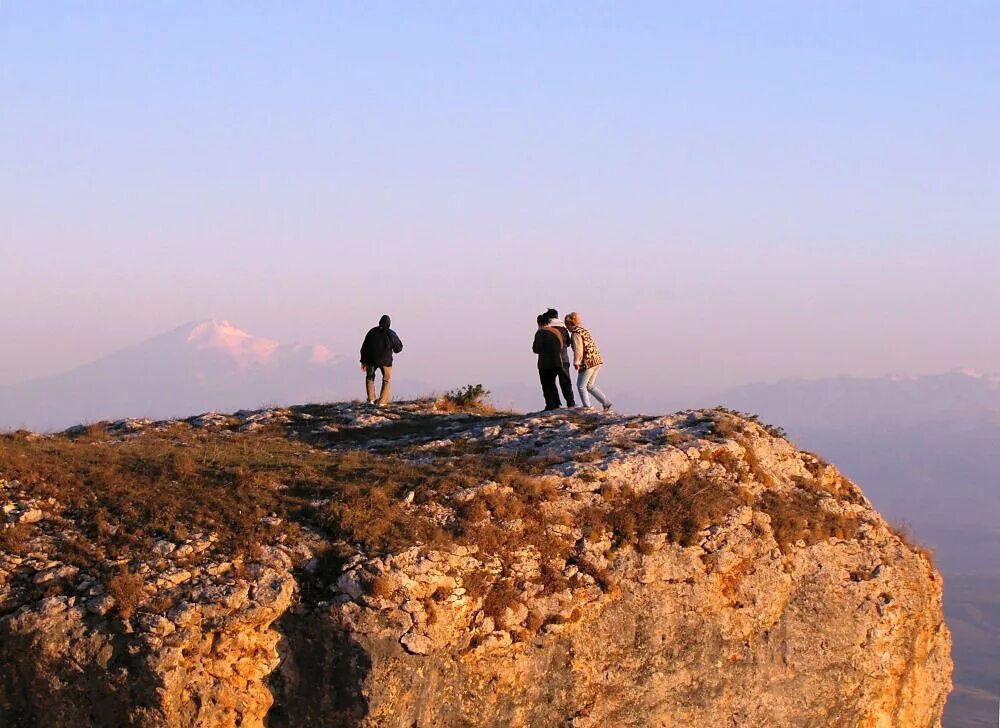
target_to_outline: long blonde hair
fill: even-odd
[[[564,322],[568,328],[575,328],[580,326],[581,322],[580,317],[578,313],[574,311],[570,313],[565,317]]]

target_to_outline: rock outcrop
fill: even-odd
[[[528,416],[435,413],[428,402],[374,411],[350,404],[201,416],[179,425],[229,441],[255,433],[305,444],[343,467],[353,453],[400,463],[395,500],[370,517],[398,519],[397,530],[362,543],[319,514],[337,495],[304,504],[302,497],[271,515],[274,536],[238,553],[213,533],[196,533],[182,541],[155,540],[140,557],[85,563],[68,551],[66,543],[99,545],[100,538],[75,509],[11,479],[0,490],[7,527],[0,562],[0,724],[15,726],[696,726],[937,726],[951,683],[950,636],[941,614],[942,582],[926,555],[892,530],[853,484],[815,456],[798,450],[777,432],[735,412],[708,410],[658,417],[549,414]],[[112,444],[170,432],[180,424],[127,421],[106,427]],[[487,457],[496,462],[495,477],[480,477],[472,464]],[[350,513],[373,508],[371,500],[345,501]],[[286,493],[286,485],[260,485]]]

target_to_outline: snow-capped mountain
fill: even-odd
[[[67,372],[0,388],[0,428],[60,429],[81,422],[130,416],[163,417],[215,409],[229,410],[275,404],[357,397],[363,390],[353,357],[337,357],[322,345],[288,345],[249,334],[226,321],[210,320],[190,323]]]

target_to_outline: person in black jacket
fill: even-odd
[[[535,334],[532,350],[538,357],[538,364],[539,376],[545,401],[545,411],[557,409],[561,406],[556,380],[563,368],[561,356],[561,352],[564,347],[564,340],[560,331],[548,325],[549,318],[544,314],[537,316],[538,329]]]
[[[561,368],[557,374],[560,387],[568,407],[575,407],[574,391],[569,369],[570,365],[569,349],[572,345],[572,336],[565,324],[559,317],[557,311],[553,308],[549,308],[544,315],[548,326],[558,331],[562,339],[562,346],[560,350]]]
[[[390,316],[384,315],[380,318],[379,325],[371,329],[366,335],[360,350],[361,369],[365,372],[367,401],[369,405],[383,406],[389,402],[391,391],[391,371],[393,363],[393,354],[402,352],[403,345],[401,340],[390,327]],[[375,381],[376,371],[381,371],[382,383],[379,397],[376,404],[375,395]]]

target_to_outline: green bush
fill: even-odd
[[[485,400],[490,396],[490,392],[484,388],[482,384],[471,384],[452,390],[445,394],[445,399],[457,407],[465,408],[472,407],[477,407],[483,405]]]

